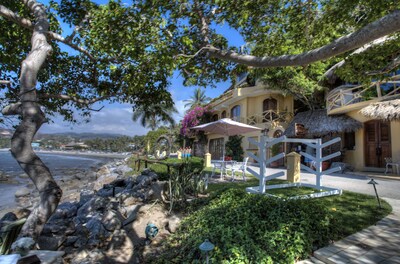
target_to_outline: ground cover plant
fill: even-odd
[[[179,230],[164,243],[163,253],[153,260],[156,263],[200,263],[205,259],[198,247],[205,239],[209,239],[216,246],[210,256],[213,263],[292,263],[298,260],[306,258],[314,250],[329,244],[329,242],[340,239],[373,224],[391,211],[390,205],[383,201],[383,209],[378,208],[376,198],[372,196],[345,192],[340,196],[335,196],[305,200],[287,200],[259,195],[247,194],[244,189],[249,186],[254,186],[255,179],[248,182],[237,182],[225,184],[210,184],[209,189],[209,197],[196,200],[188,210],[188,215],[182,222]]]

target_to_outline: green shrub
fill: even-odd
[[[299,259],[305,258],[315,248],[327,245],[336,226],[328,209],[315,200],[292,200],[286,201],[264,196],[247,194],[242,190],[228,190],[199,210],[194,212],[182,221],[180,228],[177,233],[171,236],[165,248],[164,254],[157,258],[156,263],[193,263],[202,258],[198,246],[207,238],[216,245],[211,255],[212,263],[292,263]]]
[[[244,152],[242,146],[241,147],[242,139],[245,137],[238,135],[234,135],[236,136],[230,136],[228,140],[225,145],[225,149],[226,151],[225,155],[228,156],[232,157],[233,160],[239,161],[243,160],[243,156]]]
[[[204,160],[202,158],[194,157],[190,157],[192,158],[185,159],[169,158],[161,161],[161,162],[166,163],[173,165],[178,165],[187,162],[190,164],[191,169],[196,170],[202,170],[204,165],[203,164]],[[159,181],[169,180],[172,173],[177,173],[178,171],[177,166],[175,169],[172,165],[170,168],[170,173],[168,173],[168,169],[166,165],[162,164],[152,163],[148,163],[148,168],[154,171],[159,177]],[[135,163],[136,157],[132,157],[129,161],[129,165],[134,169],[134,171],[138,172],[136,166],[135,168]],[[145,166],[145,162],[143,160],[141,163],[141,167],[139,171],[143,170]]]

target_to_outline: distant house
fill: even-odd
[[[63,149],[66,150],[82,150],[87,149],[90,147],[82,142],[72,142],[66,145],[64,145]]]

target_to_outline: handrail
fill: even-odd
[[[389,99],[394,96],[400,95],[400,86],[396,85],[400,83],[397,79],[400,75],[397,75],[390,78],[390,80],[384,81],[379,81],[373,82],[368,86],[362,85],[347,87],[340,88],[340,86],[333,90],[329,92],[326,99],[327,109],[328,112],[335,109],[354,104],[371,100],[376,100],[380,101],[385,99]],[[393,90],[386,94],[382,95],[383,89],[380,87],[387,84],[393,84]],[[371,92],[374,94],[367,94]]]

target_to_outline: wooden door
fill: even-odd
[[[365,167],[385,167],[384,157],[391,157],[391,145],[390,138],[391,140],[390,131],[390,123],[385,121],[374,120],[365,123]]]

